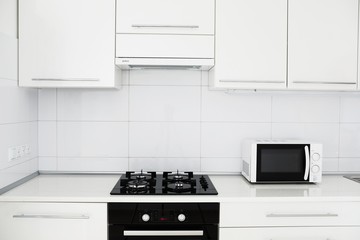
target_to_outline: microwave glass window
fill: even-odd
[[[261,172],[266,173],[275,173],[273,172],[282,173],[295,173],[303,171],[304,157],[304,149],[296,149],[261,149]]]

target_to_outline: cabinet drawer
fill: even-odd
[[[116,41],[116,57],[127,57],[125,58],[134,57],[163,58],[214,58],[214,37],[212,36],[176,35],[178,36],[168,35],[151,35],[117,34]]]
[[[104,203],[19,203],[0,203],[0,239],[22,240],[25,239],[48,240],[62,240],[66,239],[71,240],[107,240],[107,205]]]
[[[266,203],[259,202],[255,203],[227,203],[221,204],[221,211],[220,226],[225,227],[267,226],[346,226],[360,226],[360,203],[356,202],[290,202],[264,202]]]
[[[117,0],[117,33],[156,33],[179,34],[214,34],[214,0],[133,0]]]
[[[220,240],[241,240],[243,239],[250,240],[305,240],[303,239],[310,240],[358,240],[360,235],[360,227],[291,227],[289,228],[244,228],[232,229],[220,228]]]

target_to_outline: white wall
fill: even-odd
[[[43,89],[39,91],[39,141],[40,171],[106,171],[145,170],[187,170],[211,172],[240,172],[241,142],[243,138],[304,138],[324,143],[324,167],[326,172],[360,172],[360,95],[351,93],[338,94],[304,93],[255,93],[227,94],[221,91],[209,91],[207,84],[207,73],[194,71],[162,71],[149,70],[124,73],[125,83],[121,90],[93,90]]]
[[[37,90],[33,89],[21,89],[17,87],[17,30],[16,28],[17,0],[1,0],[0,3],[0,189],[12,183],[37,171],[38,169],[38,149],[37,136],[38,132],[37,125]],[[31,154],[10,162],[8,160],[8,147],[30,144]]]

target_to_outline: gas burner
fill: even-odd
[[[132,193],[143,193],[147,192],[149,187],[149,183],[147,181],[141,180],[132,180],[128,182],[126,188],[127,186],[127,190]]]
[[[192,186],[192,184],[187,183],[180,181],[178,181],[176,182],[169,183],[165,186],[164,191],[167,192],[179,193],[188,192],[193,192],[197,190]]]
[[[141,172],[126,172],[126,178],[128,178],[130,180],[148,180],[156,178],[156,172],[143,172],[141,169]]]
[[[179,172],[178,169],[175,173],[171,172],[164,172],[163,174],[164,180],[173,180],[177,181],[182,180],[188,180],[193,178],[193,172]]]

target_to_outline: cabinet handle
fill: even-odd
[[[221,82],[233,82],[248,83],[285,83],[285,81],[278,81],[274,80],[272,81],[256,80],[218,80]]]
[[[36,81],[98,81],[101,79],[95,78],[34,78],[31,80]]]
[[[132,230],[125,230],[124,232],[124,236],[203,236],[203,230],[189,230],[169,231],[163,231],[161,230],[157,231],[151,230],[147,231],[139,230],[140,231]]]
[[[329,213],[323,214],[282,214],[270,213],[272,214],[268,214],[265,216],[271,218],[294,217],[338,217],[338,214]]]
[[[349,85],[356,84],[356,82],[330,82],[314,81],[293,81],[293,83],[297,83],[312,84],[347,84]]]
[[[132,27],[135,28],[193,28],[191,29],[195,28],[199,28],[199,26],[197,25],[155,25],[139,24],[133,24]]]
[[[52,215],[34,214],[21,214],[17,215],[13,215],[13,218],[29,218],[46,219],[90,219],[90,217],[86,215]]]

